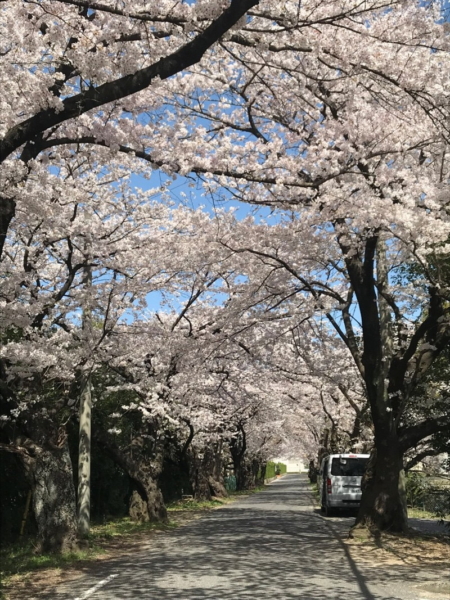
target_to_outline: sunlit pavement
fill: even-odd
[[[288,475],[273,483],[264,491],[210,513],[202,518],[156,539],[150,549],[102,565],[95,575],[80,579],[57,589],[48,595],[49,600],[125,600],[139,598],[150,600],[262,600],[280,599],[318,600],[416,600],[428,597],[418,593],[413,587],[423,580],[423,574],[415,573],[408,567],[381,567],[356,564],[342,540],[352,521],[352,517],[323,518],[314,506],[306,476]]]

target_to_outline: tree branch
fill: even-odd
[[[404,428],[399,428],[398,432],[399,438],[400,448],[402,452],[406,452],[410,448],[414,447],[419,442],[423,439],[429,436],[444,430],[450,427],[450,415],[440,415],[442,416],[427,419],[414,425]]]
[[[156,77],[164,80],[199,62],[207,50],[241,18],[252,7],[258,4],[260,0],[232,0],[231,5],[197,37],[168,56],[162,58],[155,63],[134,73],[89,89],[63,101],[61,110],[46,109],[11,128],[0,142],[0,162],[4,161],[9,155],[25,143],[46,130],[67,120],[81,115],[90,110],[96,109],[103,105],[129,96],[147,88]]]

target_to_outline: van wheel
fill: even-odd
[[[335,510],[334,509],[330,507],[326,504],[324,508],[325,515],[326,517],[330,517],[334,516],[335,512]]]

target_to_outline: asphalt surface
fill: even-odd
[[[150,547],[134,555],[121,558],[101,565],[95,575],[79,579],[50,592],[46,597],[50,600],[120,600],[142,599],[151,600],[366,600],[419,600],[430,597],[416,590],[415,586],[423,581],[423,573],[412,573],[410,568],[399,566],[378,568],[374,565],[356,564],[343,541],[352,521],[350,517],[324,518],[314,506],[306,476],[287,475],[257,494],[207,514],[202,518],[156,539]]]

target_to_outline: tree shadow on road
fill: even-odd
[[[158,545],[145,552],[112,561],[103,566],[96,579],[80,583],[79,591],[65,590],[45,596],[54,600],[82,598],[85,590],[112,572],[118,576],[89,598],[93,599],[126,600],[145,598],[155,600],[245,600],[249,599],[318,600],[397,600],[387,593],[375,595],[372,584],[380,585],[391,583],[392,573],[365,568],[363,572],[353,559],[341,537],[345,522],[328,522],[313,512],[307,486],[294,487],[292,477],[279,481],[268,489],[241,502],[210,513],[200,520],[160,537]]]

